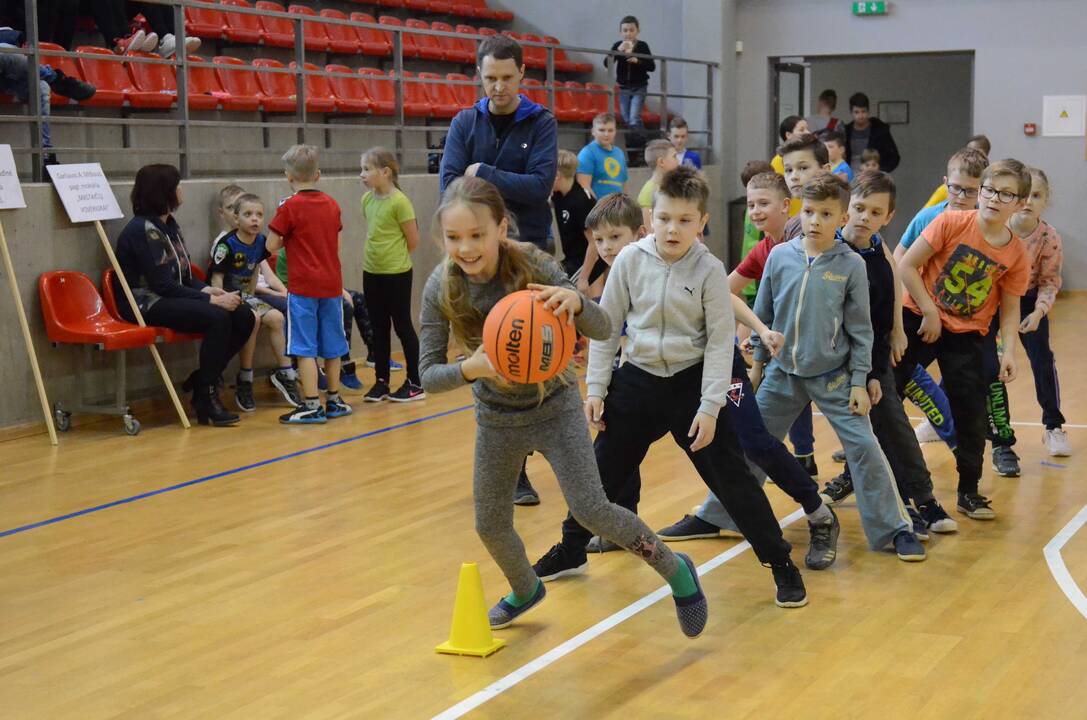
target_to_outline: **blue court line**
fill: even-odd
[[[1049,467],[1064,469],[1068,466],[1065,465],[1047,461],[1041,461],[1041,465]]]
[[[332,442],[224,471],[84,509],[6,530],[0,532],[0,539],[32,530],[167,493],[276,463],[379,435],[464,411],[474,406],[466,405],[431,415],[396,424]]]

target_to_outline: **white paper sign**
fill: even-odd
[[[72,222],[76,223],[89,221],[118,219],[124,217],[113,191],[99,163],[56,165],[46,167],[51,179]]]
[[[1087,134],[1087,96],[1079,95],[1067,96],[1043,96],[1043,125],[1042,132],[1043,136],[1062,137],[1081,137]]]
[[[16,209],[25,208],[26,204],[21,190],[11,146],[5,144],[0,146],[0,209]]]

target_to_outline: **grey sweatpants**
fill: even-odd
[[[490,554],[503,572],[515,593],[526,598],[536,589],[537,579],[513,523],[515,489],[523,461],[531,450],[541,453],[551,464],[571,513],[588,530],[638,555],[667,581],[676,572],[678,560],[637,515],[607,500],[603,489],[587,425],[582,411],[580,393],[575,385],[561,390],[563,397],[548,399],[562,404],[558,414],[535,424],[503,427],[477,425],[474,479],[474,496],[477,533]]]
[[[849,409],[850,375],[844,368],[813,378],[803,378],[786,373],[775,361],[767,366],[764,379],[755,395],[768,432],[781,439],[808,402],[813,402],[831,424],[843,446],[852,472],[859,513],[869,546],[875,550],[881,549],[891,542],[895,535],[912,527],[896,487],[890,466],[875,437],[869,417],[852,414]],[[719,527],[738,531],[734,522],[716,497],[711,492],[695,513],[698,517]],[[755,471],[760,483],[765,481],[765,473]]]

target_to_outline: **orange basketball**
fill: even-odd
[[[573,354],[577,334],[572,324],[560,318],[547,309],[534,291],[522,290],[507,295],[492,308],[485,321],[483,332],[484,350],[499,375],[511,382],[531,384],[549,380],[564,370]]]

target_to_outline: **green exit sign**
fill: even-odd
[[[878,15],[885,15],[887,11],[885,0],[874,0],[872,1],[857,1],[852,3],[852,13],[857,16]]]

